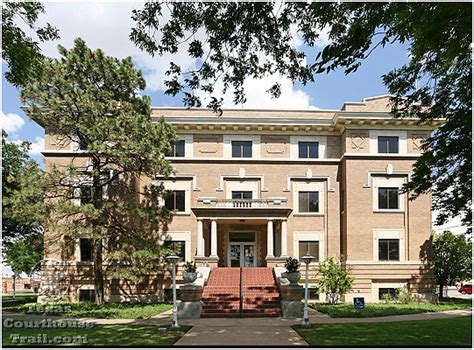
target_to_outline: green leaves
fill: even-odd
[[[354,280],[350,275],[350,271],[344,264],[344,260],[338,261],[334,257],[330,257],[319,264],[318,271],[318,289],[327,295],[329,303],[333,304],[337,304],[342,296],[352,290],[352,285]]]
[[[197,58],[200,65],[194,70],[182,72],[178,64],[172,63],[166,93],[174,96],[183,92],[183,104],[190,107],[201,106],[201,91],[211,97],[207,106],[219,112],[224,100],[215,96],[214,86],[221,81],[224,92],[233,87],[234,104],[245,102],[244,82],[247,77],[262,78],[271,74],[277,74],[303,84],[314,81],[315,74],[329,73],[341,67],[347,75],[356,72],[374,51],[394,42],[403,43],[409,46],[409,62],[385,74],[382,78],[393,98],[393,115],[398,118],[419,117],[422,122],[444,117],[447,124],[426,141],[423,155],[414,167],[414,175],[406,188],[414,198],[432,191],[433,209],[439,211],[438,225],[455,216],[462,216],[464,224],[471,226],[472,168],[471,153],[471,98],[472,94],[471,43],[472,14],[470,3],[314,3],[288,2],[277,8],[274,3],[169,3],[170,20],[164,25],[160,3],[146,3],[142,10],[136,10],[132,18],[136,24],[131,36],[132,41],[140,48],[152,54],[176,53],[180,45],[187,45],[189,54]],[[303,50],[294,47],[291,42],[295,28],[298,35],[311,50]],[[318,46],[320,36],[326,30],[329,41],[322,50]],[[266,90],[274,97],[279,97],[279,87],[275,84]],[[162,33],[161,37],[152,34]]]
[[[93,238],[94,252],[101,252],[101,244],[105,247],[107,263],[106,278],[119,277],[138,280],[148,273],[156,274],[161,268],[161,251],[158,245],[158,233],[171,218],[171,213],[160,205],[159,199],[164,189],[160,186],[144,187],[157,175],[170,176],[174,170],[165,157],[165,153],[176,139],[174,129],[161,118],[151,121],[150,97],[142,95],[145,85],[142,73],[134,67],[131,58],[119,59],[107,56],[100,50],[90,50],[82,39],[76,39],[71,50],[59,46],[60,58],[45,61],[42,73],[30,81],[21,93],[29,117],[39,122],[56,141],[56,145],[65,145],[67,152],[79,147],[82,151],[71,155],[70,163],[46,168],[47,202],[48,215],[46,243],[51,249],[56,248],[66,260],[73,258],[66,248],[79,238]],[[102,254],[93,254],[96,292],[101,290],[103,285]]]

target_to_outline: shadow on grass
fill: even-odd
[[[3,328],[3,345],[17,345],[22,346],[41,345],[41,344],[29,343],[17,344],[13,343],[12,335],[17,334],[22,337],[31,337],[36,338],[39,334],[47,334],[49,340],[55,337],[85,337],[81,339],[76,339],[76,344],[65,344],[63,345],[102,346],[153,346],[172,345],[186,333],[192,326],[183,326],[178,330],[168,330],[162,333],[161,329],[170,327],[167,325],[158,326],[148,325],[96,325],[92,328],[74,328],[60,329],[46,328],[40,329],[36,328]]]

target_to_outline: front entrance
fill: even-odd
[[[230,267],[256,267],[255,244],[255,232],[229,232],[228,265]]]

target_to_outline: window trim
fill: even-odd
[[[293,216],[324,216],[325,211],[326,189],[325,191],[326,186],[324,181],[318,180],[303,180],[293,180],[291,184],[293,193]],[[318,199],[318,212],[299,212],[299,192],[319,192]]]
[[[189,231],[160,231],[158,241],[160,245],[162,245],[164,241],[185,241],[185,257],[186,257],[185,261],[191,261],[192,259],[191,242],[191,232]]]
[[[327,136],[290,136],[290,159],[296,160],[297,159],[327,159]],[[318,142],[318,158],[299,158],[299,142]]]
[[[168,210],[175,211],[175,213],[185,213],[186,211],[186,190],[174,189],[172,190],[168,190],[172,193],[169,195],[173,197],[174,206],[173,204],[174,209],[167,208]],[[184,196],[183,200],[183,204],[184,206],[183,210],[179,210],[179,208],[176,208],[177,204],[177,198],[176,193],[178,192],[182,192]],[[164,201],[165,202],[165,206],[166,208],[166,203],[170,198],[171,197],[167,197]]]
[[[161,180],[157,180],[157,182],[163,184],[164,188],[169,191],[185,191],[185,211],[181,211],[175,212],[174,216],[187,216],[191,215],[191,196],[192,192],[191,189],[192,184],[192,180],[184,179],[165,179]],[[161,206],[165,206],[165,199],[160,197],[159,203]]]
[[[378,188],[396,188],[401,189],[406,182],[406,176],[382,175],[372,175],[371,179],[372,183],[373,195],[373,213],[402,213],[405,211],[405,207],[406,193],[399,192],[398,197],[398,209],[379,209],[379,193]]]
[[[299,241],[319,241],[319,261],[314,261],[309,264],[311,265],[317,265],[325,259],[325,254],[324,245],[325,247],[324,233],[320,231],[293,231],[293,256],[299,257]]]
[[[168,159],[181,159],[186,158],[193,157],[193,135],[191,134],[178,134],[178,141],[184,141],[184,157],[168,156],[164,156]]]
[[[244,135],[235,134],[231,135],[223,135],[223,159],[239,159],[243,161],[247,159],[261,159],[261,139],[260,135]],[[232,141],[252,141],[252,158],[238,158],[232,157]]]
[[[300,261],[300,262],[302,261],[300,255],[302,254],[306,254],[306,252],[301,252],[299,249],[300,244],[304,242],[308,244],[313,243],[317,243],[318,245],[318,258],[316,261],[316,262],[320,262],[320,256],[319,258],[320,252],[320,246],[321,242],[318,240],[307,240],[301,239],[297,241],[298,247],[298,258]]]
[[[391,156],[396,157],[402,155],[408,155],[408,141],[407,143],[408,134],[406,130],[369,130],[369,154],[375,154],[383,156]],[[398,153],[378,153],[378,136],[395,136],[399,138],[398,147]]]
[[[406,242],[405,231],[404,229],[394,228],[378,228],[373,230],[373,261],[377,263],[384,264],[397,264],[402,263],[407,261],[405,242]],[[399,260],[379,260],[379,245],[378,241],[381,239],[399,239]]]

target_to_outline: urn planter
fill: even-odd
[[[287,278],[290,282],[292,284],[297,284],[301,277],[301,273],[297,271],[298,272],[287,272],[286,274]]]
[[[183,272],[183,279],[186,284],[192,284],[197,278],[197,272]]]

